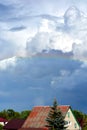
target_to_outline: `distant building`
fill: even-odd
[[[25,120],[23,119],[13,119],[9,121],[3,128],[5,130],[17,130],[22,127],[23,124]]]
[[[4,125],[8,123],[7,119],[0,117],[0,125],[4,126]]]
[[[51,108],[48,106],[37,106],[35,107],[34,107],[32,111],[28,117],[25,121],[21,128],[18,130],[48,130],[47,126],[46,128],[47,121],[46,123],[46,119]],[[81,127],[77,121],[72,111],[70,106],[58,106],[58,107],[61,111],[65,117],[66,127],[67,125],[67,130],[81,130]]]

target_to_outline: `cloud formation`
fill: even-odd
[[[68,52],[72,51],[74,55],[74,58],[81,60],[83,59],[81,58],[86,58],[86,49],[85,47],[87,46],[86,43],[86,24],[87,18],[79,9],[74,6],[73,6],[68,9],[67,10],[62,18],[62,19],[58,17],[55,21],[54,16],[50,21],[49,17],[42,19],[39,30],[34,36],[29,39],[28,38],[27,44],[26,51],[27,49],[27,54],[35,54],[39,52],[43,52],[41,51],[46,50],[48,51],[52,49],[58,50],[62,50],[64,52]]]
[[[9,30],[14,32],[15,31],[20,31],[26,29],[26,27],[24,26],[20,26],[18,27],[14,27]]]
[[[22,55],[27,56],[41,52],[44,50],[46,50],[48,51],[52,49],[57,50],[61,50],[64,52],[68,52],[72,51],[74,55],[74,58],[81,59],[86,58],[85,54],[83,53],[86,53],[85,47],[83,46],[87,46],[86,43],[87,39],[86,38],[86,31],[87,33],[86,27],[87,19],[86,14],[85,14],[76,7],[74,6],[72,6],[68,8],[62,16],[55,16],[48,14],[40,14],[35,15],[35,14],[30,16],[24,15],[26,16],[25,21],[23,18],[22,20],[23,14],[23,13],[19,16],[20,13],[18,13],[18,17],[19,19],[15,21],[11,15],[9,21],[6,23],[1,22],[1,35],[0,42],[2,39],[5,40],[8,44],[8,42],[12,44],[9,46],[8,47],[9,49],[14,46],[14,50],[15,50],[13,54],[9,52],[9,56],[11,55],[18,56],[16,55],[24,56]],[[17,9],[16,3],[14,3],[14,7],[13,12],[16,13],[15,11],[19,11]],[[8,7],[4,7],[5,8],[9,7],[9,10],[8,11],[12,9],[13,8],[10,8],[11,3],[8,4],[10,5],[4,5]],[[7,56],[2,56],[1,60],[2,59],[6,57]],[[2,11],[3,9],[4,4],[2,7]],[[21,8],[22,5],[20,5],[20,8]],[[17,18],[16,15],[15,18]],[[4,47],[5,46],[1,47],[4,48]],[[20,4],[20,0],[19,3]]]
[[[24,1],[26,0],[3,0],[0,5],[1,12],[0,25],[1,30],[0,35],[0,53],[1,51],[0,58],[0,91],[1,89],[0,97],[2,100],[1,104],[2,108],[12,108],[21,110],[30,108],[35,105],[51,105],[54,97],[55,97],[59,100],[60,104],[69,104],[75,108],[79,108],[80,110],[87,111],[82,105],[83,103],[87,104],[85,97],[87,92],[86,86],[87,82],[87,73],[86,75],[87,67],[86,59],[87,55],[87,40],[86,36],[87,32],[87,14],[82,12],[81,7],[82,9],[82,3],[80,10],[75,6],[71,6],[67,7],[71,3],[69,0],[64,0],[64,3],[60,2],[61,5],[57,4],[55,0],[54,1],[50,0],[43,0],[45,1],[38,0],[39,4],[34,0]],[[3,15],[7,11],[7,15]],[[76,3],[75,0],[72,2]],[[5,12],[3,10],[5,7]],[[66,4],[65,8],[64,6]]]
[[[82,66],[82,62],[80,62],[73,60],[66,55],[58,55],[61,53],[58,53],[54,51],[53,54],[51,52],[49,56],[48,57],[45,53],[35,56],[34,56],[30,58],[17,58],[15,59],[16,61],[14,62],[14,59],[12,60],[9,62],[7,62],[8,65],[6,69],[2,69],[1,68],[0,73],[1,91],[5,91],[9,93],[6,97],[7,102],[10,102],[10,105],[14,106],[13,105],[12,101],[16,103],[16,99],[21,105],[20,99],[21,99],[23,104],[27,104],[27,100],[31,100],[33,98],[32,103],[31,101],[31,106],[36,105],[44,105],[49,104],[49,100],[52,101],[55,96],[59,101],[60,103],[62,102],[67,104],[69,103],[75,107],[77,107],[74,102],[73,100],[71,103],[71,97],[72,99],[76,98],[77,100],[77,96],[80,94],[81,90],[81,85],[79,84],[83,84],[84,90],[86,91],[85,89],[86,87],[84,83],[86,83],[87,76],[86,71],[87,68],[83,67]],[[74,95],[74,91],[77,90],[78,88],[78,93]],[[17,108],[22,109],[24,108],[24,106],[20,106]],[[47,100],[47,97],[44,95],[47,95],[49,92],[49,96]],[[66,95],[66,93],[64,91],[70,92]],[[4,97],[2,94],[1,96],[2,100]],[[20,94],[20,90],[21,88],[21,92]],[[68,94],[71,93],[71,95]],[[84,96],[83,99],[84,101]],[[16,64],[13,63],[15,63],[16,62]],[[5,79],[5,83],[4,81]],[[10,99],[11,97],[11,101]]]

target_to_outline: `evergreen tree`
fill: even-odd
[[[63,117],[62,113],[58,107],[57,101],[55,100],[54,99],[53,106],[52,105],[51,109],[46,120],[47,121],[47,125],[45,125],[51,129],[49,130],[65,130],[66,129],[65,125],[64,116]]]

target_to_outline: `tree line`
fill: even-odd
[[[0,111],[0,117],[4,118],[8,120],[14,119],[17,118],[22,119],[26,119],[28,115],[29,115],[31,111],[30,110],[26,110],[19,112],[16,111],[12,109],[6,109],[8,110],[4,110]]]
[[[77,120],[81,126],[82,128],[82,130],[87,130],[87,114],[86,114],[82,112],[77,110],[73,110],[73,112]]]

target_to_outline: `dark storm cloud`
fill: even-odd
[[[21,31],[27,28],[24,26],[20,26],[18,27],[14,27],[9,30],[13,32],[19,31]]]
[[[9,102],[10,107],[12,105],[13,107],[13,102],[15,102],[17,98],[17,102],[21,102],[19,101],[22,100],[23,107],[18,109],[20,109],[24,108],[24,104],[27,104],[27,108],[28,106],[27,101],[31,100],[30,106],[32,107],[34,105],[39,104],[40,106],[40,103],[42,100],[42,104],[45,105],[49,103],[49,100],[51,100],[55,97],[59,100],[60,104],[62,102],[67,104],[70,103],[74,106],[74,102],[71,101],[71,97],[69,93],[66,93],[72,90],[72,93],[76,88],[77,90],[76,85],[82,81],[83,81],[84,77],[84,76],[83,76],[85,72],[83,71],[84,73],[81,72],[81,62],[75,61],[71,59],[68,57],[62,57],[62,54],[61,56],[55,55],[55,51],[54,53],[51,57],[44,55],[46,56],[41,56],[41,54],[40,54],[37,56],[29,58],[17,58],[16,61],[16,65],[15,67],[9,66],[8,67],[6,70],[1,70],[0,73],[0,80],[1,84],[0,89],[1,87],[2,93],[4,91],[8,92],[8,94],[4,100],[8,102]],[[60,76],[62,80],[61,85],[59,81],[58,83],[58,78],[60,81]],[[56,77],[57,79],[52,85],[52,82]],[[81,74],[82,74],[81,79],[77,76]],[[76,83],[73,85],[71,82],[71,80]],[[3,99],[5,95],[1,95],[2,100]],[[78,96],[77,95],[73,93],[74,97]],[[47,97],[44,95],[48,95],[49,92],[48,100]],[[40,102],[39,103],[39,98],[41,98],[41,100]],[[87,76],[85,73],[85,78],[85,80]],[[64,83],[66,79],[67,81],[68,82]],[[78,71],[78,74],[76,74],[76,71]],[[76,103],[75,106],[76,107],[77,107]],[[78,89],[79,91],[79,86]],[[20,91],[21,89],[21,93]]]

